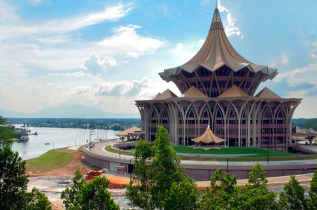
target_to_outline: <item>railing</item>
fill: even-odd
[[[129,160],[133,157],[129,157],[124,155],[114,154],[114,155],[107,153],[109,152],[105,152],[102,154],[93,152],[89,150],[89,145],[86,145],[83,149],[84,153],[90,155],[90,156],[99,157],[107,157],[115,159],[120,159]],[[109,144],[105,144],[106,147]],[[118,141],[117,139],[114,140]],[[114,142],[116,141],[111,141]]]

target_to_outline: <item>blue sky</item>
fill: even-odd
[[[177,88],[171,83],[163,82],[157,74],[165,69],[181,65],[192,57],[199,49],[207,35],[215,5],[215,0],[177,0],[173,1],[153,0],[116,1],[86,0],[0,0],[0,101],[0,109],[24,112],[35,112],[45,108],[68,104],[88,105],[109,112],[137,112],[134,102],[135,99],[149,99],[157,93],[169,88],[179,95]],[[229,40],[238,52],[250,61],[278,69],[279,74],[274,80],[261,84],[260,91],[265,85],[283,97],[296,97],[303,98],[302,104],[297,109],[294,117],[317,117],[315,105],[317,101],[317,24],[317,0],[298,1],[294,0],[221,0],[218,5]]]

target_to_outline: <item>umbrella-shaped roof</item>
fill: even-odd
[[[197,143],[206,143],[204,144],[214,143],[218,144],[219,143],[225,142],[226,140],[219,137],[214,134],[211,130],[209,126],[208,126],[205,132],[200,136],[196,138],[195,138],[191,140]]]

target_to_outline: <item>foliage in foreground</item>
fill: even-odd
[[[76,170],[75,175],[73,179],[73,186],[64,190],[61,195],[64,204],[66,209],[103,209],[116,210],[120,208],[114,201],[111,197],[111,193],[107,189],[109,186],[109,180],[105,177],[97,177],[88,183],[85,182],[82,175],[79,170]]]
[[[186,178],[183,170],[180,164],[180,159],[176,154],[170,144],[170,138],[166,129],[161,126],[157,127],[158,132],[157,132],[153,148],[151,144],[145,141],[141,140],[137,144],[135,152],[134,169],[130,183],[127,187],[126,195],[132,205],[144,209],[156,209],[154,208],[163,209],[161,208],[170,209],[192,209],[197,207],[197,202],[199,198],[199,192],[195,185],[194,180]]]
[[[26,170],[25,165],[25,161],[23,161],[17,152],[12,151],[12,142],[11,140],[14,135],[12,131],[8,128],[5,120],[0,116],[0,139],[5,141],[4,146],[0,150],[0,209],[51,209],[50,204],[47,198],[44,194],[33,188],[32,192],[28,193],[27,191],[28,177],[25,173]]]
[[[284,188],[284,192],[281,192],[279,198],[279,204],[281,209],[306,209],[307,207],[307,201],[304,195],[305,189],[304,187],[300,186],[300,184],[298,180],[296,180],[295,175],[291,175],[291,180],[287,183],[285,184]]]
[[[280,199],[277,198],[277,193],[270,191],[267,187],[266,171],[257,163],[249,174],[248,183],[242,187],[237,187],[236,177],[229,174],[224,174],[221,168],[215,171],[214,176],[210,178],[211,188],[206,188],[206,192],[202,197],[195,184],[194,180],[186,178],[182,169],[178,158],[170,145],[168,133],[163,127],[158,126],[158,132],[153,146],[148,142],[141,140],[138,142],[135,152],[134,169],[130,183],[127,187],[126,195],[132,205],[144,209],[243,209],[317,209],[317,171],[314,173],[309,194],[310,198],[306,199],[304,195],[304,188],[300,186],[294,175],[291,176],[291,180],[285,184],[284,191],[279,195]]]

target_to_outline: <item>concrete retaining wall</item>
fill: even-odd
[[[272,162],[268,164],[262,164],[262,167],[267,171],[267,177],[284,176],[294,174],[302,174],[311,173],[317,170],[317,165],[313,161],[309,162],[302,161],[304,162],[297,162],[296,164],[284,163]],[[199,181],[205,181],[210,180],[210,178],[218,168],[222,168],[224,173],[228,172],[227,171],[227,167],[226,162],[213,164],[212,162],[198,161],[192,164],[188,163],[184,164],[181,164],[185,171],[186,175],[191,177]],[[105,168],[109,170],[114,167],[110,167],[111,163],[118,164],[122,166],[127,166],[130,162],[130,160],[125,158],[120,159],[116,156],[111,157],[107,156],[102,156],[91,153],[84,150],[85,154],[85,161],[89,164],[101,168]],[[232,175],[236,175],[238,179],[247,179],[250,171],[254,164],[248,163],[232,163],[232,166],[229,161],[228,167],[228,171]],[[110,171],[115,172],[113,169]]]

